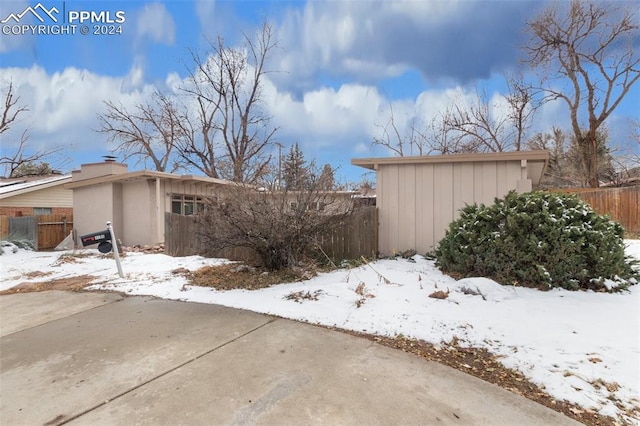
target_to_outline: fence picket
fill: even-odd
[[[614,220],[618,221],[624,228],[627,233],[636,234],[640,234],[640,186],[635,186],[631,187],[609,188],[582,188],[554,189],[549,191],[574,194],[587,203],[599,214],[607,214]]]

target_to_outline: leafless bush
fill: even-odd
[[[313,182],[307,189],[299,191],[274,191],[246,186],[235,186],[213,198],[209,199],[200,218],[201,238],[207,251],[214,255],[227,248],[245,247],[254,250],[260,257],[265,267],[271,270],[297,267],[317,249],[322,235],[345,219],[352,213],[353,205],[350,192],[322,191],[320,182]]]

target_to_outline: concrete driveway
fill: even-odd
[[[578,424],[554,411],[456,370],[352,336],[300,323],[219,306],[168,301],[145,297],[123,297],[117,294],[45,292],[0,296],[0,425],[116,424],[189,425],[304,424],[357,425],[438,424],[545,425]]]

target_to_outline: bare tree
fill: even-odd
[[[389,121],[384,125],[375,124],[380,130],[380,135],[373,138],[372,145],[382,147],[388,150],[393,154],[397,156],[408,156],[417,155],[419,156],[437,154],[451,154],[465,151],[465,147],[457,144],[458,141],[450,138],[450,133],[442,126],[443,120],[440,118],[433,118],[429,121],[418,124],[416,119],[413,119],[409,128],[405,131],[400,128],[396,121],[395,115],[392,106],[390,106]]]
[[[640,59],[634,49],[634,42],[639,38],[639,27],[633,13],[635,4],[631,3],[627,8],[621,8],[617,2],[604,2],[572,0],[566,9],[561,3],[553,4],[527,25],[530,39],[525,48],[527,55],[526,63],[541,72],[540,89],[546,93],[546,100],[562,99],[569,109],[573,134],[584,155],[582,159],[584,168],[588,171],[588,182],[591,187],[599,187],[598,170],[598,153],[597,132],[640,77]],[[570,84],[565,87],[557,86],[565,80]]]
[[[15,95],[13,91],[13,83],[11,80],[3,91],[7,91],[4,97],[4,103],[2,113],[2,119],[0,123],[0,134],[2,134],[9,130],[12,124],[17,120],[19,115],[25,112],[29,111],[28,107],[19,104],[20,97]]]
[[[277,129],[270,126],[270,118],[261,110],[263,80],[267,72],[266,62],[276,43],[272,38],[272,27],[264,23],[255,40],[244,34],[244,44],[240,49],[226,46],[222,37],[209,43],[210,51],[204,58],[193,52],[192,57],[195,67],[191,74],[188,86],[184,88],[186,93],[195,97],[196,111],[191,121],[185,123],[187,137],[177,147],[187,163],[209,176],[229,179],[236,182],[255,183],[266,171],[270,158],[266,148]]]
[[[509,90],[507,94],[502,95],[503,111],[499,111],[501,105],[492,104],[486,93],[478,91],[470,104],[463,99],[456,99],[443,116],[443,127],[460,151],[473,152],[489,152],[520,151],[524,146],[526,134],[537,106],[533,101],[534,97],[532,88],[523,83],[520,77],[507,77],[507,83]]]
[[[321,190],[323,183],[317,179],[301,191],[279,191],[257,190],[253,187],[242,185],[231,187],[210,199],[205,207],[205,213],[199,217],[202,243],[214,255],[219,255],[221,250],[239,247],[252,249],[258,254],[268,269],[275,270],[299,266],[319,249],[321,238],[333,226],[337,225],[352,212],[353,204],[351,197],[332,191]]]
[[[588,186],[588,175],[584,169],[582,148],[573,136],[567,137],[566,133],[557,127],[553,127],[550,133],[536,133],[527,143],[527,147],[531,149],[544,149],[550,152],[549,163],[542,181],[541,186],[547,188]],[[598,131],[597,140],[599,149],[598,156],[599,174],[606,177],[615,184],[622,177],[615,172],[612,162],[613,158],[607,144],[608,136],[607,129],[603,128]]]
[[[60,147],[47,147],[36,150],[32,150],[28,142],[29,138],[28,129],[22,132],[15,148],[10,151],[5,151],[6,147],[13,144],[7,141],[9,131],[22,114],[29,111],[28,106],[20,104],[20,97],[14,93],[13,83],[11,80],[3,89],[4,93],[5,91],[0,124],[0,134],[3,140],[3,149],[0,158],[0,167],[2,167],[4,176],[11,177],[16,177],[19,171],[27,165],[35,166],[35,170],[47,171],[51,170],[48,164],[42,161],[63,152]],[[46,164],[47,167],[39,167],[37,163]]]
[[[633,130],[631,136],[631,142],[636,145],[636,153],[632,155],[630,160],[634,167],[640,168],[640,120],[632,120]]]
[[[175,172],[181,166],[179,161],[174,158],[173,151],[180,139],[185,138],[184,120],[188,119],[175,100],[160,92],[155,90],[148,103],[138,103],[133,110],[129,110],[122,104],[116,104],[110,101],[104,102],[107,111],[97,115],[101,126],[98,132],[107,134],[110,142],[118,143],[113,151],[122,155],[124,161],[130,158],[135,159],[138,164],[151,160],[154,170],[164,172]]]
[[[372,145],[384,147],[395,155],[399,156],[412,155],[425,155],[425,151],[429,149],[425,145],[425,140],[421,138],[413,123],[406,133],[398,127],[392,105],[389,105],[389,120],[385,125],[375,124],[380,130],[380,135],[373,138]]]
[[[512,128],[509,138],[513,141],[513,149],[518,152],[524,147],[527,134],[533,117],[540,105],[535,96],[536,92],[532,86],[526,83],[521,75],[507,77],[507,83],[509,90],[505,98],[508,105],[508,110],[506,118],[505,118]]]

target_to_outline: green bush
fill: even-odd
[[[634,262],[625,257],[622,226],[605,216],[598,215],[585,203],[573,195],[538,192],[519,194],[511,192],[503,199],[496,199],[492,206],[469,205],[461,210],[460,218],[452,223],[435,252],[437,265],[445,272],[465,276],[486,276],[506,285],[518,285],[544,289],[559,287],[571,290],[583,289],[608,290],[624,288],[638,282],[639,274],[634,268]]]

